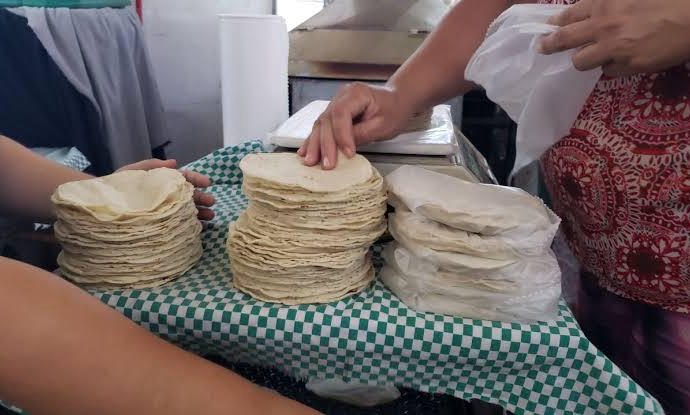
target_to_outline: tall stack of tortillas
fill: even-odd
[[[316,167],[305,167],[297,154],[288,153],[251,154],[242,160],[240,167],[244,175],[243,191],[250,200],[249,207],[230,228],[227,246],[233,273],[233,283],[239,289],[258,299],[285,304],[324,303],[339,300],[364,289],[374,279],[374,271],[368,252],[370,247],[385,231],[386,196],[382,177],[364,157],[358,155],[351,159],[340,155],[337,169],[329,171]]]
[[[64,184],[57,189],[52,198],[58,219],[55,225],[55,233],[63,249],[58,258],[62,275],[72,281],[86,286],[139,288],[159,286],[180,276],[192,267],[202,256],[201,232],[202,226],[196,217],[197,212],[193,197],[194,189],[178,171],[170,169],[156,169],[149,171],[126,171],[99,178]]]

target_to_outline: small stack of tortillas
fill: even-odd
[[[55,225],[55,234],[63,249],[58,258],[62,275],[74,282],[87,286],[141,288],[158,286],[177,278],[191,268],[202,256],[201,234],[202,226],[197,217],[197,211],[193,198],[194,188],[179,171],[168,169],[156,169],[149,171],[126,171],[99,178],[69,183],[60,186],[52,196],[58,220]]]
[[[403,166],[386,177],[390,203],[397,210],[388,216],[390,231],[395,240],[384,249],[385,266],[381,273],[382,281],[402,300],[413,309],[463,317],[514,322],[530,322],[548,320],[556,316],[561,292],[561,275],[558,263],[550,247],[561,220],[538,199],[517,188],[473,183],[412,166]]]
[[[230,226],[227,244],[235,287],[260,300],[287,304],[326,303],[336,301],[363,290],[374,279],[374,271],[368,249],[385,231],[386,195],[382,177],[364,157],[358,155],[350,159],[340,154],[337,168],[329,171],[317,167],[306,167],[299,156],[291,153],[250,154],[239,163],[244,176],[243,191],[250,200],[248,209]]]

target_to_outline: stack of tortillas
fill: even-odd
[[[287,153],[253,154],[244,158],[240,164],[244,177],[243,191],[250,200],[249,207],[230,228],[227,246],[230,257],[234,286],[258,299],[285,304],[324,303],[338,300],[363,290],[374,279],[374,271],[368,252],[370,247],[385,231],[386,196],[382,177],[364,157],[358,155],[351,159],[340,155],[337,169],[329,171],[316,167],[305,167],[297,154]]]
[[[52,198],[58,219],[55,225],[55,233],[63,249],[58,258],[62,275],[74,282],[89,286],[105,286],[139,288],[159,286],[178,277],[191,268],[201,258],[202,248],[200,234],[203,227],[196,217],[197,212],[193,197],[194,189],[178,171],[170,169],[156,169],[149,171],[126,171],[99,178],[64,184],[57,189]]]
[[[557,314],[561,291],[561,273],[557,260],[550,247],[561,220],[540,200],[521,190],[502,186],[472,183],[414,166],[403,166],[386,176],[390,203],[396,211],[389,215],[389,229],[395,240],[384,249],[383,256],[386,262],[380,276],[385,285],[412,309],[471,318],[528,323],[553,319]]]

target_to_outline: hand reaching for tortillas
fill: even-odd
[[[212,220],[215,214],[211,208],[215,203],[215,198],[211,195],[198,190],[194,194],[195,203],[199,212],[198,216],[200,220]],[[177,161],[173,159],[168,160],[150,159],[128,165],[118,169],[118,171],[133,170],[150,170],[158,168],[177,168]],[[191,183],[195,188],[202,189],[209,187],[212,183],[208,177],[199,173],[187,170],[181,172],[190,184]]]

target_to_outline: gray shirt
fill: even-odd
[[[146,47],[142,28],[136,13],[131,7],[123,8],[79,9],[56,8],[18,7],[7,10],[26,17],[29,25],[58,67],[79,92],[88,98],[96,108],[100,117],[115,168],[151,157],[151,150],[167,141],[163,118],[163,106]]]

